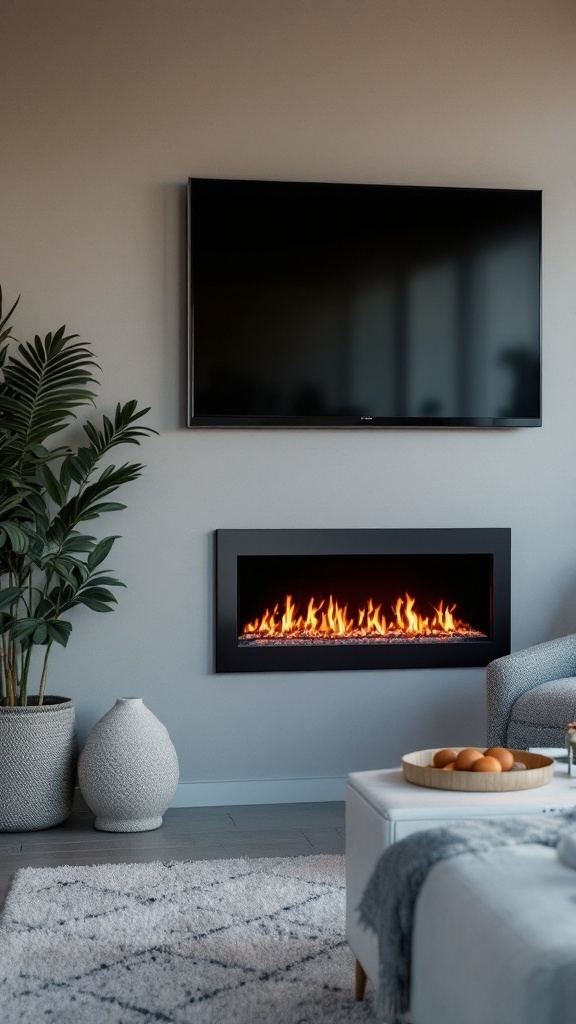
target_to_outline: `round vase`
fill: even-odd
[[[95,816],[95,827],[100,830],[114,832],[136,832],[157,829],[162,823],[162,817],[176,791],[179,775],[177,754],[165,727],[144,704],[142,698],[119,698],[111,709],[97,723],[88,737],[78,762],[78,780],[83,797]]]
[[[19,707],[0,706],[0,832],[28,831],[49,828],[62,823],[70,814],[72,807],[78,750],[75,727],[75,713],[73,701],[65,697],[46,696],[42,705],[37,705],[37,698],[33,697],[27,706]]]

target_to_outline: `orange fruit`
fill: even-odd
[[[456,751],[450,748],[444,748],[439,750],[434,754],[433,761],[434,767],[443,768],[448,764],[454,762],[457,756]]]
[[[481,756],[479,759],[475,760],[471,767],[471,771],[476,772],[480,772],[501,773],[503,769],[499,760],[491,756]]]
[[[455,762],[455,770],[467,771],[471,770],[473,763],[480,758],[483,757],[483,752],[475,748],[464,748],[457,754]]]
[[[508,771],[513,767],[514,761],[514,756],[509,749],[502,747],[492,747],[485,751],[485,756],[493,757],[500,762],[502,771]]]

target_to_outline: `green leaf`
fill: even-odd
[[[97,458],[97,453],[91,449],[85,447],[79,449],[77,453],[69,455],[63,462],[60,473],[60,478],[62,485],[68,488],[71,480],[80,485],[88,478]]]
[[[22,642],[27,640],[35,644],[44,645],[52,639],[63,646],[66,646],[72,627],[70,623],[62,620],[44,620],[37,617],[31,617],[14,624],[11,631],[14,637]]]
[[[29,534],[14,522],[3,522],[0,526],[0,547],[3,547],[8,541],[14,553],[23,554],[28,550],[30,540]]]
[[[43,498],[35,492],[31,491],[27,493],[23,503],[25,507],[29,507],[30,509],[35,515],[48,518],[46,506]]]
[[[117,603],[117,600],[113,594],[103,586],[97,585],[91,585],[89,582],[79,589],[69,604],[71,607],[78,604],[83,604],[95,611],[108,611],[112,610],[109,605]],[[97,582],[102,583],[103,579]]]
[[[95,550],[96,538],[92,536],[81,534],[77,531],[72,531],[64,540],[61,546],[62,553],[83,552],[91,552]]]
[[[94,600],[117,603],[117,598],[104,587],[95,585],[93,586],[88,584],[82,587],[77,596],[79,599],[87,596]]]
[[[87,559],[87,564],[90,570],[93,570],[106,559],[116,539],[120,539],[118,535],[114,535],[105,538],[98,543]]]
[[[67,646],[68,640],[72,630],[72,624],[63,620],[57,621],[50,621],[46,623],[47,631],[50,639],[65,647]]]
[[[96,573],[90,577],[91,582],[97,583],[97,585],[126,587],[126,584],[112,577],[105,575],[103,571],[102,573]]]
[[[38,471],[38,477],[41,482],[54,502],[60,507],[66,502],[67,492],[61,485],[48,465],[42,465]]]
[[[78,516],[76,522],[84,522],[98,518],[102,513],[112,511],[119,511],[125,509],[126,505],[115,502],[103,502],[88,506],[86,510],[81,512]]]
[[[0,590],[0,609],[7,607],[20,598],[25,591],[24,587],[11,586]]]
[[[59,557],[54,557],[51,562],[52,567],[58,576],[75,588],[78,584],[74,571],[81,563],[69,558]]]
[[[82,604],[94,611],[99,612],[111,612],[113,609],[107,605],[94,599],[88,597],[82,596],[75,601],[74,604]]]
[[[46,623],[42,623],[36,627],[32,636],[32,642],[41,645],[47,643],[48,632]]]
[[[56,611],[56,606],[51,598],[43,597],[38,602],[35,611],[37,618],[45,621],[54,618]]]
[[[15,639],[24,640],[33,635],[38,626],[42,624],[43,620],[31,617],[26,617],[12,624],[11,632]]]
[[[31,446],[30,451],[35,457],[42,460],[51,458],[52,454],[50,450],[45,447],[46,446],[40,444],[36,444]]]

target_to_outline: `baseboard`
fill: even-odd
[[[172,807],[202,807],[312,802],[345,801],[346,777],[314,777],[308,778],[219,781],[209,782],[180,782],[171,804]],[[74,810],[86,810],[87,807],[78,788],[75,789]]]
[[[176,807],[195,807],[260,804],[267,803],[281,803],[345,801],[346,777],[317,777],[312,778],[245,780],[206,782],[184,782],[179,784],[171,806]]]

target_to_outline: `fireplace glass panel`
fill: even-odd
[[[490,640],[492,635],[491,611],[492,558],[490,554],[420,554],[404,555],[239,556],[238,561],[237,630],[239,646],[319,645],[460,642]]]

